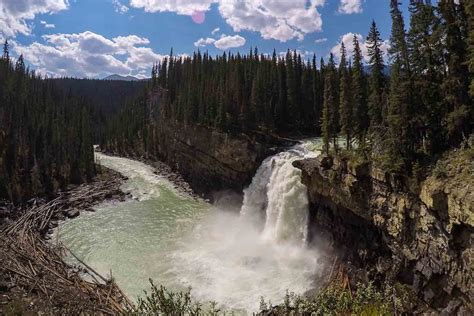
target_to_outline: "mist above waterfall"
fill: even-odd
[[[244,192],[244,200],[239,214],[229,209],[231,198],[220,197],[214,205],[213,216],[209,216],[196,227],[184,244],[177,261],[181,271],[193,267],[192,272],[181,280],[194,288],[192,292],[198,299],[204,300],[212,297],[225,306],[237,309],[255,310],[261,296],[276,302],[282,301],[287,289],[301,293],[313,287],[313,282],[317,267],[317,251],[306,247],[306,240],[308,227],[308,202],[307,189],[301,182],[301,171],[291,165],[294,160],[314,155],[307,147],[313,144],[309,142],[268,158],[261,164],[250,185]]]

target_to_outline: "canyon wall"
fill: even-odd
[[[173,169],[178,170],[185,180],[190,183],[194,190],[201,193],[207,193],[214,190],[227,189],[233,189],[240,192],[249,183],[263,159],[279,150],[283,142],[254,138],[243,134],[233,135],[203,126],[172,124],[160,124],[156,130],[157,135],[156,150],[159,159],[169,164]]]
[[[367,163],[356,163],[321,156],[317,158],[297,161],[293,164],[303,171],[303,183],[307,186],[311,204],[310,216],[314,242],[328,238],[339,247],[347,260],[365,268],[364,272],[358,274],[361,280],[386,280],[405,284],[418,295],[419,301],[437,310],[451,314],[455,313],[468,314],[473,311],[472,301],[474,296],[473,279],[474,250],[473,246],[474,232],[474,162],[469,159],[452,159],[447,163],[448,171],[440,178],[432,176],[426,179],[415,193],[409,188],[407,179],[391,174],[385,173]],[[423,306],[412,306],[413,309],[423,309]]]
[[[123,142],[119,139],[109,139],[102,146],[105,151],[110,153],[137,159],[143,159],[152,165],[154,161],[162,161],[181,174],[185,180],[189,183],[195,192],[205,194],[224,189],[232,189],[239,192],[248,185],[260,164],[265,158],[297,142],[267,133],[252,132],[242,133],[231,133],[207,126],[182,122],[166,118],[166,109],[162,108],[160,100],[166,97],[167,91],[156,87],[156,89],[148,93],[146,100],[145,128],[141,127],[132,141]]]

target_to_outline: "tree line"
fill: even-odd
[[[95,174],[92,137],[90,122],[91,105],[83,98],[77,98],[58,89],[53,81],[45,80],[26,67],[22,55],[14,62],[9,55],[8,43],[6,40],[0,61],[0,198],[6,198],[16,202],[20,202],[37,195],[49,195],[71,183],[78,183],[90,180]]]
[[[122,107],[136,99],[142,92],[148,83],[146,80],[134,81],[103,80],[97,79],[61,78],[48,78],[47,80],[52,81],[56,88],[69,95],[79,98],[85,99],[87,103],[93,105],[90,109],[91,125],[94,143],[98,144],[104,141],[106,124],[108,120],[116,114]]]
[[[398,0],[390,0],[392,27],[387,60],[382,49],[382,42],[375,20],[371,25],[365,42],[369,61],[365,63],[358,37],[353,37],[352,58],[348,57],[346,47],[342,44],[338,65],[332,53],[326,61],[321,57],[318,66],[316,55],[306,61],[297,51],[288,51],[282,57],[274,51],[272,55],[260,54],[256,48],[245,54],[226,53],[216,57],[197,51],[190,57],[170,57],[153,66],[150,92],[161,86],[160,112],[163,123],[198,124],[232,133],[251,133],[255,131],[289,135],[323,135],[325,152],[339,150],[336,139],[344,137],[346,149],[356,149],[369,159],[382,162],[383,167],[395,171],[410,170],[414,165],[430,163],[444,151],[466,142],[473,129],[474,61],[474,1],[441,0],[436,6],[427,0],[409,0],[410,23],[407,31]],[[146,94],[127,107],[110,124],[108,139],[123,148],[139,142],[144,149],[150,144],[154,121],[150,117],[152,111],[146,106]]]

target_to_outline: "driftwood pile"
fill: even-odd
[[[50,314],[116,314],[123,313],[132,304],[113,280],[107,280],[84,263],[79,267],[74,267],[66,263],[63,258],[67,250],[61,245],[53,245],[44,238],[55,224],[59,220],[71,209],[86,209],[96,203],[105,199],[119,196],[121,180],[117,175],[113,174],[111,178],[79,186],[69,191],[59,193],[57,197],[48,202],[34,201],[29,207],[22,211],[20,216],[8,226],[4,227],[0,233],[0,313],[23,314],[28,312]]]

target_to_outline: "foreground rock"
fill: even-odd
[[[424,310],[426,306],[450,314],[472,314],[474,293],[474,247],[474,162],[470,153],[458,151],[439,164],[444,171],[442,175],[428,177],[417,189],[410,188],[409,179],[386,173],[366,163],[358,164],[325,157],[298,161],[293,164],[303,171],[303,182],[308,188],[311,204],[312,239],[320,240],[327,239],[340,246],[347,260],[366,268],[359,279],[386,280],[407,285],[417,294],[419,300],[411,308],[415,310]]]

